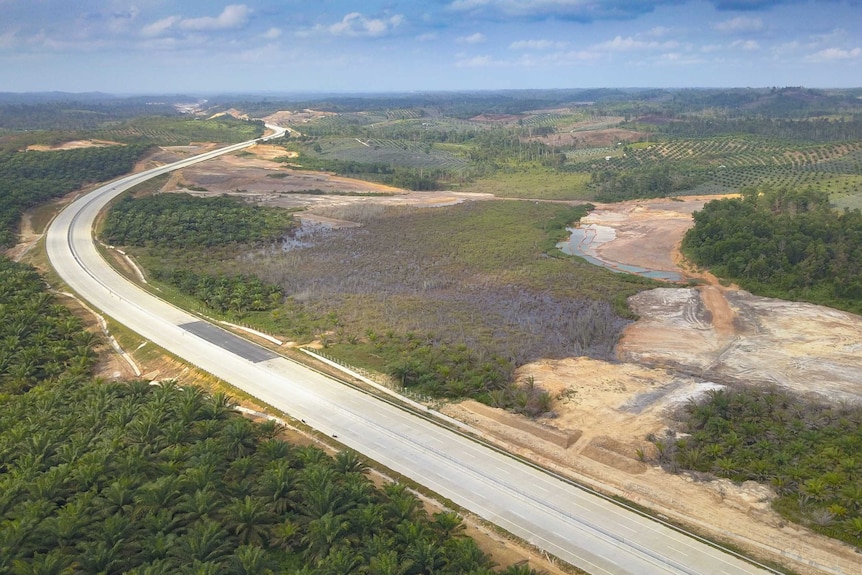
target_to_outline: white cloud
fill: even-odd
[[[157,21],[151,24],[144,26],[141,31],[143,36],[150,37],[159,36],[174,26],[181,19],[177,16],[170,16]]]
[[[282,35],[282,29],[275,27],[271,27],[261,36],[265,39],[274,40]]]
[[[667,36],[673,29],[668,27],[662,26],[656,26],[649,30],[645,35],[652,37],[657,37],[655,38]]]
[[[499,64],[490,56],[485,55],[483,56],[477,56],[458,60],[455,66],[462,67],[486,67]]]
[[[13,30],[11,30],[0,34],[0,48],[10,48],[14,46],[17,42],[17,33]]]
[[[807,60],[816,62],[840,61],[845,60],[858,59],[862,54],[862,48],[856,47],[857,48],[849,49],[831,48],[822,50],[808,56]]]
[[[735,33],[754,32],[763,29],[763,21],[759,18],[753,18],[740,16],[717,23],[712,27],[717,31],[731,34]]]
[[[481,32],[477,32],[471,35],[459,37],[457,41],[461,43],[472,44],[478,44],[486,42],[486,37]]]
[[[521,40],[510,43],[509,48],[513,50],[536,50],[563,49],[568,45],[568,42],[560,41],[556,42],[548,40]]]
[[[438,35],[435,33],[430,32],[428,33],[424,33],[418,36],[417,37],[416,39],[421,42],[432,41],[437,39]]]
[[[358,12],[354,12],[348,14],[339,22],[330,26],[327,28],[330,33],[337,36],[350,36],[354,37],[365,36],[378,37],[387,34],[399,26],[403,21],[403,16],[399,15],[395,15],[388,18],[368,18]]]
[[[753,40],[737,40],[731,43],[730,47],[747,51],[755,51],[760,49],[760,46],[758,42]]]
[[[183,18],[175,15],[167,17],[145,26],[141,30],[142,35],[146,37],[153,37],[162,35],[173,29],[178,29],[194,31],[212,31],[242,28],[248,21],[251,11],[247,5],[227,5],[217,17]]]
[[[491,0],[456,0],[450,4],[450,8],[454,10],[469,10],[484,6],[491,4]]]
[[[179,26],[184,29],[193,30],[219,30],[240,28],[247,23],[251,10],[245,5],[227,5],[218,17],[205,17],[186,19],[180,21]]]
[[[644,41],[629,37],[616,36],[613,40],[607,41],[596,45],[594,49],[616,52],[622,52],[638,50],[642,50],[673,49],[679,46],[679,42],[673,41],[660,42],[654,41]]]

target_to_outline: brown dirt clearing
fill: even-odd
[[[282,148],[271,145],[256,145],[246,150],[251,154],[229,155],[174,172],[162,190],[168,192],[186,192],[201,196],[229,194],[238,196],[261,205],[288,208],[304,208],[301,220],[327,224],[343,225],[328,214],[315,214],[315,208],[330,208],[361,203],[390,206],[407,205],[426,207],[436,207],[455,204],[467,200],[492,199],[491,195],[485,194],[445,191],[414,192],[377,183],[343,177],[325,172],[297,169],[272,160],[289,154]],[[155,159],[165,161],[179,153],[186,153],[188,147],[166,149]],[[310,190],[320,190],[325,194],[302,194]],[[190,191],[189,188],[203,188],[207,191]]]
[[[103,147],[125,145],[120,143],[106,140],[75,140],[53,146],[41,145],[30,145],[25,149],[29,151],[53,151],[77,149],[93,147]]]

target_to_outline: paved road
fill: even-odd
[[[253,144],[248,142],[114,181],[71,203],[52,223],[46,235],[47,252],[53,266],[70,287],[109,316],[180,357],[327,434],[337,435],[338,441],[387,466],[558,557],[593,574],[675,574],[730,575],[768,573],[741,560],[649,520],[489,448],[369,396],[251,344],[151,296],[113,271],[98,253],[90,236],[94,218],[110,199],[147,178]]]

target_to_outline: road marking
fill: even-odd
[[[616,522],[616,525],[622,529],[624,529],[633,533],[638,533],[638,530],[631,527],[618,522]]]
[[[688,557],[688,554],[670,545],[666,545],[667,548],[676,552],[686,557]]]

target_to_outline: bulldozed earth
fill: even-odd
[[[554,397],[554,416],[534,421],[470,401],[447,404],[438,409],[471,425],[488,440],[611,495],[618,495],[721,542],[726,542],[804,574],[857,573],[860,557],[856,549],[785,521],[769,507],[774,495],[767,486],[668,473],[650,462],[649,434],[659,435],[674,425],[676,410],[712,388],[739,385],[780,386],[818,401],[862,401],[862,317],[820,306],[760,297],[718,283],[711,275],[688,267],[678,252],[679,241],[692,222],[691,214],[715,195],[626,202],[598,206],[585,222],[613,229],[612,239],[594,247],[603,261],[681,273],[699,285],[673,285],[639,293],[628,302],[639,319],[627,328],[617,347],[617,362],[580,358],[538,361],[521,367],[516,374],[549,391]],[[304,208],[300,218],[330,226],[349,225],[315,213],[319,209],[349,203],[432,206],[479,200],[494,200],[491,195],[450,192],[412,192],[305,170],[283,161],[284,149],[259,144],[246,155],[226,157],[174,173],[163,191],[186,191],[202,195],[236,194],[263,205]],[[203,147],[166,148],[151,161],[162,163],[203,151]],[[110,367],[113,376],[122,370],[115,364]]]

